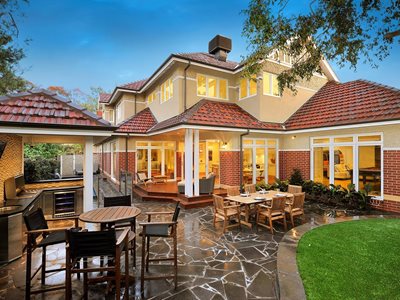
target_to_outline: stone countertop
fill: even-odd
[[[8,217],[8,216],[16,214],[25,212],[28,207],[42,194],[42,192],[50,191],[65,190],[74,190],[79,189],[84,187],[82,186],[68,186],[66,187],[55,187],[40,189],[37,190],[37,192],[28,197],[29,194],[25,195],[24,198],[12,199],[6,201],[6,206],[8,206],[15,205],[20,206],[16,209],[4,212],[0,212],[0,218],[3,217]]]

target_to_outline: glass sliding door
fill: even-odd
[[[276,149],[274,148],[268,148],[268,172],[266,173],[268,177],[266,181],[267,182],[272,185],[275,181],[275,179],[277,176],[276,169],[277,171],[276,158]]]
[[[166,149],[164,150],[165,154],[165,162],[164,166],[165,166],[164,173],[165,177],[166,175],[168,179],[174,179],[175,169],[175,151],[171,149]]]
[[[313,177],[315,182],[324,183],[322,184],[329,185],[329,172],[330,166],[329,168],[330,163],[329,154],[329,147],[314,147],[313,152]]]
[[[215,185],[219,185],[220,183],[220,177],[219,173],[220,163],[220,157],[219,148],[220,142],[218,141],[207,141],[207,175],[211,173],[215,174]]]
[[[148,150],[146,149],[138,149],[137,152],[137,172],[144,172],[148,177]]]
[[[334,185],[340,185],[346,189],[350,183],[353,183],[353,146],[338,146],[334,148]]]
[[[370,194],[376,196],[381,196],[381,146],[375,145],[370,146],[359,146],[358,151],[358,181],[359,189],[364,189],[366,184],[370,185],[372,189]]]
[[[265,169],[265,148],[256,148],[256,173],[255,175],[256,179],[256,183],[263,181],[264,181],[265,177],[266,170]]]
[[[161,175],[161,165],[162,161],[161,156],[161,149],[151,149],[151,177]]]
[[[246,184],[251,184],[253,181],[253,153],[252,148],[247,148],[243,149],[243,183]]]

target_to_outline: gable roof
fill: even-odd
[[[214,101],[206,99],[202,99],[184,112],[176,116],[156,124],[149,132],[154,132],[158,131],[179,125],[198,125],[218,127],[225,127],[247,129],[272,130],[278,131],[283,129],[282,125],[277,123],[271,123],[259,121],[259,120],[241,108],[241,107],[234,103],[222,102]]]
[[[75,128],[98,129],[102,130],[107,129],[111,130],[115,129],[109,123],[93,113],[73,103],[69,100],[57,95],[55,92],[51,92],[47,90],[42,89],[0,97],[0,125],[18,126],[53,127],[66,127],[71,129]]]
[[[284,123],[287,130],[305,129],[314,128],[326,127],[338,125],[346,125],[375,122],[379,121],[400,120],[400,90],[395,88],[364,80],[358,80],[345,83],[339,83],[329,82],[315,94],[298,110]]]
[[[107,93],[100,93],[99,96],[99,103],[108,103],[111,97],[111,94]]]
[[[127,120],[120,124],[116,132],[121,133],[145,133],[152,127],[157,123],[157,121],[151,111],[150,108],[145,108],[145,109],[141,111]]]

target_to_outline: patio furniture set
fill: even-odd
[[[255,185],[245,185],[245,193],[240,193],[239,187],[232,187],[227,189],[228,196],[224,198],[213,194],[215,211],[214,212],[214,227],[218,219],[223,220],[223,231],[225,232],[227,228],[246,226],[252,229],[253,225],[251,218],[255,221],[256,227],[260,226],[268,228],[274,234],[273,221],[281,221],[287,230],[286,219],[288,216],[293,227],[295,226],[293,219],[304,216],[304,206],[305,194],[302,190],[302,186],[289,185],[288,192],[272,191],[256,191]]]
[[[136,217],[141,214],[141,210],[131,205],[131,195],[104,198],[104,207],[95,209],[67,219],[75,221],[75,226],[71,228],[49,228],[43,212],[40,208],[28,214],[24,218],[27,229],[27,254],[25,299],[30,299],[32,294],[41,293],[64,288],[66,299],[72,299],[72,276],[76,273],[78,280],[83,273],[83,294],[87,300],[89,283],[108,282],[107,291],[114,283],[116,292],[116,299],[120,299],[121,293],[121,281],[125,287],[124,298],[129,299],[129,284],[137,278],[129,274],[129,250],[131,253],[134,267],[136,267]],[[177,223],[180,207],[178,202],[173,212],[147,212],[147,222],[138,223],[142,230],[139,234],[142,238],[141,279],[141,294],[144,295],[144,281],[165,278],[173,279],[177,288]],[[66,255],[65,268],[46,270],[46,247],[65,242]],[[150,258],[150,241],[153,237],[173,239],[173,257]],[[164,260],[173,261],[173,273],[160,275],[154,274],[148,276],[149,262]],[[65,270],[65,284],[56,286],[45,287],[46,273],[55,272]],[[32,273],[32,257],[36,248],[42,248],[42,260],[39,268]],[[100,231],[89,231],[78,226],[78,220],[85,223],[94,223],[100,225]],[[41,288],[33,290],[31,280],[41,271]],[[158,215],[173,217],[169,221],[155,221],[151,218]],[[89,261],[94,258],[100,258],[99,266]],[[88,273],[99,273],[100,276],[89,278]],[[122,259],[124,255],[124,273],[121,273]]]

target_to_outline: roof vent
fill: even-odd
[[[231,39],[228,38],[220,35],[216,35],[209,43],[209,53],[215,55],[216,59],[220,60],[221,61],[226,61],[227,59],[227,54],[231,51],[232,47],[232,43]]]

